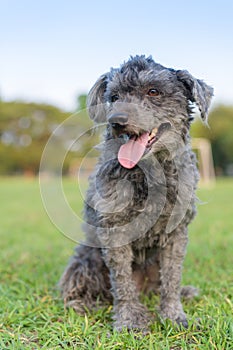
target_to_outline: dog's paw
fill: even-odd
[[[131,330],[135,332],[141,332],[145,334],[149,332],[148,326],[150,322],[150,316],[148,310],[142,304],[138,303],[129,303],[124,302],[124,303],[121,302],[114,307],[114,311],[115,313],[113,319],[115,320],[114,325],[114,329],[118,331],[122,331],[126,328],[129,332]]]
[[[181,326],[185,327],[183,328],[188,328],[188,323],[186,315],[184,312],[181,304],[167,304],[165,307],[161,308],[160,309],[159,313],[163,320],[170,319],[174,325]]]
[[[87,311],[88,310],[82,302],[81,300],[68,300],[70,301],[65,301],[64,305],[66,309],[70,309],[69,308],[73,309],[76,313],[80,315],[84,315]]]
[[[199,292],[199,289],[195,287],[188,285],[186,286],[182,286],[181,288],[181,292],[180,294],[182,298],[187,299],[191,299],[197,296],[198,296]]]
[[[185,314],[180,316],[176,319],[175,320],[175,324],[179,326],[177,327],[183,326],[181,327],[188,328],[188,321]]]

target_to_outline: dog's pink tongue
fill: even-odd
[[[118,153],[118,159],[120,164],[124,167],[130,169],[134,167],[139,161],[142,157],[145,151],[145,150],[148,140],[149,133],[144,133],[139,137],[135,140],[131,139],[126,143],[121,146]]]

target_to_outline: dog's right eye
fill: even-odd
[[[113,103],[117,101],[119,98],[120,97],[116,94],[112,96],[111,97],[111,102],[113,102]]]
[[[151,97],[155,97],[159,95],[160,94],[158,90],[154,88],[151,88],[147,93],[147,95]]]

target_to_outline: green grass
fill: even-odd
[[[220,180],[213,189],[201,189],[198,194],[204,204],[199,204],[199,214],[190,229],[190,242],[183,272],[183,283],[200,287],[200,296],[189,302],[184,302],[184,308],[190,319],[190,328],[180,330],[173,328],[169,322],[162,324],[156,320],[151,327],[151,333],[145,336],[126,332],[118,334],[111,329],[111,306],[83,317],[77,315],[71,310],[65,311],[56,286],[58,280],[73,250],[75,244],[62,235],[50,222],[42,205],[37,180],[29,180],[17,179],[2,179],[0,184],[1,202],[0,247],[1,251],[0,278],[0,349],[108,349],[163,349],[215,349],[222,350],[233,349],[233,184],[232,180]],[[82,204],[75,190],[77,184],[70,180],[65,180],[65,190],[72,205],[81,211]],[[150,299],[144,297],[144,301],[156,317],[157,296]],[[196,318],[200,319],[200,329],[194,326]]]

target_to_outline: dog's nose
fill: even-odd
[[[111,127],[121,126],[125,126],[128,122],[128,115],[125,113],[115,113],[109,116],[111,117],[108,118],[108,122],[113,126]]]

